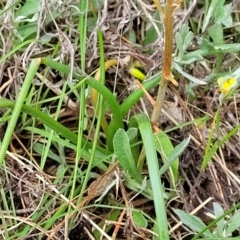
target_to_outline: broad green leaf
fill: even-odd
[[[219,45],[224,44],[223,33],[223,28],[221,24],[215,24],[209,28],[208,31],[209,34],[211,38],[212,38],[215,45]]]
[[[187,48],[188,47],[194,36],[193,32],[189,31],[189,28],[187,24],[184,24],[180,29],[180,31],[179,31],[182,41],[182,47],[185,52]]]
[[[87,20],[87,31],[88,29],[89,33],[92,33],[94,30],[96,26],[97,22],[98,21],[94,18],[93,17],[89,17]]]
[[[138,132],[138,129],[136,128],[129,128],[127,131],[127,134],[130,142],[132,140],[137,136]]]
[[[145,228],[147,227],[147,221],[143,215],[140,211],[133,211],[132,215],[134,222],[138,227]]]
[[[193,39],[194,35],[193,32],[189,31],[186,36],[184,40],[184,45],[183,46],[185,51],[187,49]]]
[[[132,44],[136,44],[137,40],[136,34],[134,30],[133,29],[129,29],[129,31],[127,33],[127,38]]]
[[[238,210],[229,221],[229,223],[227,229],[227,234],[231,234],[237,229],[240,227],[240,210]]]
[[[135,163],[137,164],[139,158],[140,150],[140,144],[137,143],[139,143],[138,134],[138,129],[136,128],[129,128],[127,131],[127,135],[128,135],[131,147],[132,154],[134,159],[135,159]]]
[[[203,51],[202,56],[205,56],[213,54],[224,53],[235,53],[240,51],[240,44],[236,43],[230,44],[223,44],[214,46],[212,43],[205,39],[201,38],[199,38],[198,41],[199,44],[202,51]]]
[[[231,15],[232,11],[232,5],[231,3],[223,6],[221,6],[217,7],[214,13],[215,21],[218,24],[222,24],[227,27],[230,27],[232,24],[232,19]]]
[[[202,28],[202,32],[204,32],[209,24],[210,21],[214,14],[214,11],[216,11],[216,8],[220,6],[224,6],[223,5],[225,1],[226,0],[212,0],[210,5],[206,12],[207,12],[204,19]]]
[[[212,45],[204,47],[203,45],[203,49],[199,49],[191,52],[186,53],[183,58],[182,62],[179,63],[180,64],[184,63],[188,64],[196,60],[197,61],[203,60],[203,56],[204,57],[215,54],[222,53],[235,53],[240,51],[240,44],[238,43],[233,43],[229,44],[223,44],[215,46]],[[199,38],[198,41],[200,46],[201,46],[202,38]],[[187,75],[186,77],[189,79],[190,79]],[[178,68],[177,71],[179,71]],[[205,41],[207,41],[206,39]]]
[[[135,161],[132,154],[128,136],[126,132],[122,129],[119,129],[115,134],[113,140],[114,153],[115,153],[121,166],[122,166],[125,172],[130,174],[130,176],[140,182],[142,182],[142,177],[135,164]]]
[[[206,228],[206,226],[201,219],[193,215],[187,213],[181,210],[177,209],[173,209],[175,213],[179,216],[180,220],[184,223],[183,224],[187,226],[192,230],[198,233],[199,232],[205,228]],[[207,230],[202,234],[206,237],[214,237],[214,235],[208,230]]]
[[[65,179],[64,176],[68,169],[68,168],[67,164],[59,164],[57,168],[56,177],[57,175],[57,183],[60,184],[65,181],[63,180]]]
[[[39,12],[39,7],[41,6],[39,6],[41,2],[40,1],[32,0],[28,0],[26,1],[25,1],[24,5],[22,5],[19,9],[15,11],[15,15],[18,17],[20,16],[24,16],[25,18],[28,17],[28,16],[36,13]]]
[[[204,52],[208,53],[213,51],[216,50],[213,43],[209,42],[208,40],[203,38],[199,38],[198,41],[199,45],[200,43],[200,47]],[[217,53],[221,53],[220,51]]]
[[[153,192],[151,187],[149,183],[150,182],[147,182],[145,178],[144,178],[142,182],[140,183],[134,179],[128,174],[123,173],[124,179],[124,185],[128,188],[135,192],[140,193],[147,198],[151,200],[153,200]],[[168,199],[168,197],[165,193],[163,198]]]
[[[194,57],[192,54],[191,58],[188,58],[188,54],[186,57],[184,56],[183,55],[183,59],[179,60],[180,59],[175,58],[177,59],[174,59],[175,62],[182,65],[188,65],[194,62],[203,60],[203,57],[200,55],[196,54]],[[184,59],[185,58],[185,61]]]
[[[219,204],[215,202],[213,204],[214,214],[216,217],[217,218],[224,214],[224,211],[220,204]],[[217,229],[218,236],[222,236],[224,227],[224,219],[222,219],[217,222],[217,226],[216,231]]]

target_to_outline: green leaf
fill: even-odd
[[[68,168],[67,164],[62,164],[64,163],[60,164],[59,164],[57,168],[56,176],[59,176],[57,177],[58,179],[58,184],[62,184],[60,183],[64,182],[64,178],[65,180],[64,176],[68,169]]]
[[[236,43],[234,44],[227,44],[215,45],[215,46],[207,40],[200,37],[198,41],[201,49],[203,51],[202,56],[204,56],[221,53],[235,53],[240,51],[240,44]]]
[[[228,223],[229,223],[229,224],[227,228],[227,234],[231,234],[237,229],[240,227],[240,210],[238,210],[230,220]]]
[[[21,111],[26,113],[30,115],[38,120],[43,124],[44,124],[64,138],[76,145],[77,143],[78,135],[73,132],[61,124],[32,106],[23,105]],[[9,108],[13,109],[16,105],[13,101],[5,99],[1,99],[0,104],[0,109],[3,108]],[[110,152],[100,147],[97,147],[98,152],[97,150],[96,156],[102,159],[102,158],[108,156],[106,155],[110,155]],[[83,138],[82,142],[86,149],[92,149],[92,143],[89,142],[84,139]],[[46,133],[46,131],[41,131],[39,128],[40,134],[40,135]],[[34,129],[30,128],[29,130],[31,131]],[[35,129],[34,131],[38,130],[34,128]],[[98,163],[102,165],[100,162]],[[65,143],[60,143],[63,144]]]
[[[184,42],[183,47],[185,51],[186,51],[186,50],[192,41],[194,36],[193,32],[189,31],[186,36],[184,40]]]
[[[187,213],[181,210],[177,209],[173,209],[175,213],[179,216],[180,220],[184,223],[183,224],[187,226],[192,230],[198,233],[199,232],[203,229],[207,227],[206,226],[201,219],[193,215]],[[203,233],[203,235],[206,237],[214,237],[214,235],[208,230]]]
[[[175,62],[182,65],[188,65],[196,61],[200,61],[204,59],[203,58],[202,56],[198,54],[194,55],[192,54],[190,58],[188,58],[188,56],[189,52],[187,55],[183,56],[183,59],[179,60],[178,58],[174,59]]]
[[[158,37],[158,35],[155,28],[150,21],[147,21],[146,25],[147,25],[145,30],[146,34],[145,38],[143,42],[144,45],[150,44],[156,41]],[[154,19],[157,23],[158,21],[159,23],[160,17],[159,11],[155,11],[154,18]],[[162,28],[162,24],[158,23],[156,24],[160,31]]]
[[[136,44],[137,40],[136,34],[134,30],[133,29],[129,29],[129,30],[126,35],[127,35],[127,39],[133,44]]]
[[[212,38],[215,45],[219,45],[224,44],[223,32],[223,28],[221,24],[215,24],[209,28],[208,31],[209,34],[211,38]],[[215,50],[215,47],[214,48]]]
[[[21,112],[22,107],[25,100],[29,91],[31,84],[40,64],[40,59],[33,59],[31,62],[25,77],[24,81],[18,94],[16,104],[15,104],[12,112],[11,119],[10,119],[1,145],[0,152],[0,165],[2,165],[9,144],[11,140],[14,129],[16,127],[17,121]],[[2,98],[0,102],[4,101]]]
[[[216,217],[217,218],[224,214],[224,211],[220,204],[219,204],[215,202],[213,204],[214,214]],[[218,236],[222,236],[223,235],[224,223],[224,219],[222,219],[218,221],[217,224],[217,230]]]
[[[134,222],[138,227],[145,228],[147,227],[147,221],[143,215],[140,211],[133,211],[132,215]]]
[[[178,72],[191,81],[200,85],[200,84],[204,85],[202,84],[207,84],[207,83],[201,80],[196,78],[189,74],[183,71],[183,69],[175,62],[172,63],[173,66]]]
[[[20,16],[28,17],[28,16],[36,13],[39,12],[40,2],[41,1],[32,0],[29,0],[25,1],[24,5],[20,7],[16,12],[15,10],[15,16],[19,17]]]
[[[224,6],[223,5],[225,1],[226,0],[212,0],[210,5],[208,9],[207,10],[207,14],[205,16],[203,23],[202,32],[204,32],[209,24],[210,21],[214,14],[214,11],[216,11],[216,8],[220,6]]]
[[[189,31],[189,28],[187,24],[184,24],[180,29],[180,31],[179,32],[182,39],[182,45],[183,43],[182,47],[185,52],[187,48],[192,40],[194,36],[193,32]]]
[[[140,183],[134,179],[128,174],[123,173],[124,181],[124,185],[128,188],[135,192],[140,193],[147,198],[151,200],[153,200],[153,192],[151,187],[149,183],[150,182],[147,182],[145,178],[143,179],[142,183]],[[168,195],[164,193],[164,198],[167,199],[168,199]]]
[[[92,33],[94,30],[96,26],[97,22],[97,20],[93,17],[89,17],[87,20],[87,29],[89,33]]]
[[[136,128],[130,128],[127,130],[127,134],[130,142],[132,140],[136,137],[137,137],[138,133],[138,129]]]
[[[39,143],[35,143],[33,146],[33,150],[37,153],[41,155],[40,156],[43,154],[45,146],[44,145]],[[53,160],[54,160],[59,163],[62,164],[63,162],[64,161],[60,158],[61,157],[50,150],[48,152],[48,157]]]
[[[114,153],[115,153],[121,166],[122,166],[125,172],[130,174],[130,176],[140,182],[144,181],[143,180],[143,179],[135,164],[135,161],[132,154],[130,145],[129,140],[129,138],[127,134],[123,129],[119,129],[115,134],[113,140]]]
[[[203,38],[199,38],[198,41],[199,44],[201,49],[205,52],[207,53],[212,52],[215,50],[216,50],[213,44],[214,43],[209,42],[208,40]],[[220,53],[222,52],[217,52]]]
[[[181,61],[183,57],[184,51],[183,47],[183,43],[182,38],[179,32],[177,32],[175,36],[176,43],[177,45],[178,55],[176,59],[178,60],[176,61]]]
[[[160,171],[160,175],[161,175],[171,167],[173,172],[175,184],[177,183],[178,179],[178,174],[179,160],[178,158],[182,153],[188,145],[190,141],[190,138],[188,138],[184,140],[173,149],[170,153],[167,160],[161,168]],[[175,161],[177,162],[174,162]]]
[[[145,114],[138,114],[131,118],[129,125],[132,127],[138,126],[142,139],[146,155],[148,169],[149,171],[150,180],[153,192],[153,199],[155,208],[156,216],[156,220],[155,229],[159,239],[169,239],[168,227],[167,220],[166,212],[166,208],[164,200],[164,190],[161,181],[159,171],[159,167],[158,160],[155,147],[154,146],[154,137],[152,132],[152,128],[148,118]]]
[[[171,180],[171,188],[175,188],[175,185],[178,180],[179,161],[178,157],[186,147],[191,139],[186,139],[175,148],[173,148],[173,146],[168,136],[163,132],[154,135],[154,138],[155,146],[157,150],[160,154],[164,163],[163,167],[160,170],[160,175],[161,175],[166,171],[169,169],[170,171],[169,175]]]
[[[232,11],[232,5],[231,3],[223,6],[221,6],[217,7],[215,11],[214,12],[215,22],[218,24],[222,24],[226,26],[226,27],[230,27],[232,24],[232,19],[231,15]]]

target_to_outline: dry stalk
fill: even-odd
[[[183,0],[167,0],[166,3],[164,10],[162,8],[158,1],[159,0],[154,0],[154,2],[158,10],[163,16],[164,25],[165,31],[165,41],[164,56],[164,60],[161,80],[159,86],[158,94],[157,96],[156,105],[153,110],[152,116],[151,117],[151,121],[153,126],[156,126],[158,121],[163,104],[168,83],[170,81],[176,86],[178,86],[178,84],[174,78],[174,77],[171,72],[172,51],[173,45],[173,13],[176,7],[179,7],[182,1]]]

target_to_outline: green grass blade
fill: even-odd
[[[33,59],[30,65],[21,89],[17,98],[17,100],[12,113],[11,118],[9,122],[1,145],[0,152],[0,167],[2,164],[7,150],[10,142],[16,125],[24,102],[26,98],[30,88],[31,84],[36,73],[41,62],[40,59]]]
[[[163,240],[169,240],[168,225],[166,212],[166,208],[164,200],[164,190],[160,178],[158,159],[157,157],[151,125],[147,116],[143,114],[135,115],[131,120],[131,125],[137,125],[140,131],[142,139],[146,154],[151,185],[153,190],[153,197],[156,215],[156,226],[158,237],[158,239]]]
[[[237,132],[240,128],[240,124],[238,125],[229,132],[223,139],[216,141],[210,149],[207,150],[209,151],[205,153],[202,164],[201,169],[201,170],[205,170],[206,166],[207,168],[208,163],[216,152],[220,146],[226,142],[231,137],[237,133]]]
[[[42,123],[49,127],[49,128],[53,130],[63,137],[67,139],[76,145],[77,143],[77,134],[76,134],[50,117],[37,109],[30,106],[24,105],[22,107],[22,111],[28,114],[37,119]],[[5,99],[1,99],[0,102],[0,108],[9,108],[13,109],[15,106],[15,102]],[[100,147],[97,147],[98,151],[102,153],[102,154],[106,156],[111,154],[112,153]],[[92,143],[89,142],[85,140],[83,140],[83,145],[90,149],[92,148]]]
[[[159,134],[155,134],[154,137],[155,142],[155,146],[157,150],[160,154],[164,164],[160,170],[160,175],[162,175],[165,171],[169,169],[169,176],[171,181],[170,184],[170,188],[175,189],[176,185],[178,181],[179,164],[179,160],[178,158],[179,156],[187,146],[190,140],[190,138],[189,138],[185,140],[177,146],[173,147],[172,143],[169,138],[164,132],[160,132]]]
[[[123,124],[121,110],[119,105],[116,99],[113,95],[111,91],[102,84],[93,78],[89,76],[88,76],[86,80],[86,77],[81,77],[76,74],[76,72],[73,73],[74,78],[79,80],[80,82],[80,83],[76,85],[77,88],[83,79],[84,81],[91,87],[96,89],[106,100],[111,110],[113,117],[113,119],[112,117],[114,131],[115,131],[120,128],[123,128]],[[42,63],[48,66],[65,74],[69,74],[70,70],[70,67],[68,66],[52,60],[53,59],[47,58],[42,58]]]
[[[129,97],[127,97],[121,105],[120,108],[122,116],[126,115],[129,110],[144,94],[145,93],[141,90],[143,89],[138,89],[132,93]],[[157,85],[159,82],[159,77],[160,73],[156,74],[147,80],[146,80],[142,83],[143,87],[147,90],[149,90],[153,87]]]
[[[145,93],[141,90],[143,89],[137,89],[137,90],[133,92],[130,96],[128,96],[120,106],[121,118],[127,114],[127,113],[131,108],[144,94]],[[112,140],[117,129],[116,130],[116,126],[113,120],[112,120],[109,125],[107,143],[109,150],[111,150],[113,149]],[[143,83],[142,84],[146,90],[150,90],[152,87],[156,86],[159,82],[159,74],[157,74],[153,76],[148,80]]]
[[[1,63],[7,59],[7,58],[11,56],[16,52],[24,47],[24,46],[29,44],[30,43],[37,41],[36,39],[29,39],[31,40],[27,40],[23,42],[13,49],[6,54],[1,58],[0,59],[0,63]]]
[[[154,136],[157,151],[160,153],[164,163],[160,170],[160,176],[170,168],[170,174],[171,184],[170,182],[171,188],[175,188],[178,181],[179,164],[179,160],[178,158],[184,150],[188,145],[190,140],[190,138],[188,138],[184,140],[179,144],[175,147],[173,147],[169,137],[162,132],[161,133]]]

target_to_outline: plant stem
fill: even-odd
[[[162,80],[160,82],[158,92],[156,103],[155,108],[154,106],[153,112],[151,117],[151,121],[153,126],[155,125],[156,126],[158,121],[163,104],[165,98],[166,88],[167,90],[168,81],[167,79],[162,77]]]
[[[151,117],[151,121],[153,125],[157,125],[158,120],[164,102],[165,96],[166,91],[168,83],[170,80],[174,85],[178,85],[173,76],[171,72],[172,51],[173,45],[172,47],[173,33],[173,12],[175,8],[179,5],[179,1],[171,0],[167,0],[166,5],[164,11],[164,16],[163,16],[165,31],[165,43],[164,56],[164,60],[162,74],[162,78],[160,82],[157,98],[157,103],[153,110],[152,116]]]

